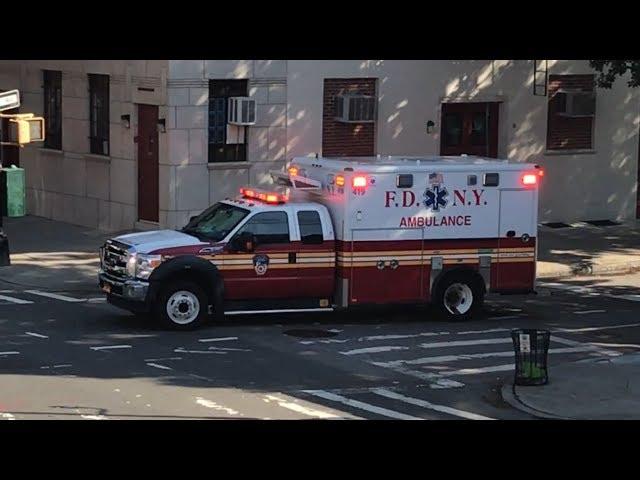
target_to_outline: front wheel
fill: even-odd
[[[190,330],[198,327],[206,321],[207,317],[207,297],[203,289],[195,283],[188,281],[178,281],[172,283],[162,290],[155,307],[156,316],[165,327],[177,330]]]
[[[447,320],[458,321],[465,321],[470,319],[474,314],[480,310],[484,300],[484,291],[480,282],[475,276],[464,273],[456,273],[448,276],[438,286],[436,295],[434,300],[439,311]]]

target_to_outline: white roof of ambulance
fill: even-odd
[[[364,173],[377,173],[420,170],[431,171],[436,168],[449,171],[462,170],[468,171],[470,166],[475,170],[519,170],[536,167],[534,164],[513,162],[508,160],[471,156],[376,156],[372,157],[343,157],[335,158],[295,157],[291,163],[307,165],[322,163],[322,167],[341,170],[347,166]]]

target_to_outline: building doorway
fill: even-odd
[[[476,103],[448,103],[442,104],[441,130],[441,142],[440,151],[441,155],[459,155],[463,154],[496,158],[498,154],[498,126],[499,102],[478,102]]]

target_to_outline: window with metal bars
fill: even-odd
[[[90,152],[94,154],[105,155],[109,155],[109,75],[89,74],[89,94],[90,116]]]
[[[45,134],[44,147],[58,150],[62,150],[62,75],[61,71],[57,71],[43,70],[44,92],[44,104]]]
[[[228,98],[233,97],[243,97],[248,95],[248,80],[209,80],[209,111],[208,136],[209,140],[208,159],[209,163],[222,162],[247,161],[247,138],[246,131],[243,139],[238,138],[239,142],[227,137],[228,113]]]

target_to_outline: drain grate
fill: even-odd
[[[332,337],[337,335],[339,333],[326,330],[314,329],[294,329],[283,332],[286,335],[292,336],[300,338],[319,338]]]
[[[620,225],[620,223],[609,220],[588,220],[584,223],[587,223],[594,226],[613,226]]]
[[[541,224],[544,225],[544,226],[555,229],[562,228],[567,228],[571,227],[570,225],[562,222],[547,222]]]

